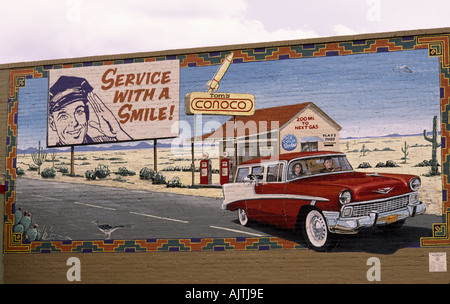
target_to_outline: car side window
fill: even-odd
[[[282,180],[283,168],[283,164],[275,164],[277,165],[272,165],[268,166],[266,178],[266,182],[281,182]]]
[[[302,160],[295,160],[290,164],[288,172],[288,179],[294,179],[299,177],[303,177],[311,174],[311,173],[308,169],[308,165]]]
[[[248,176],[249,172],[249,168],[247,167],[243,167],[245,168],[239,168],[237,172],[235,182],[244,182],[244,178]]]
[[[252,174],[256,176],[259,180],[262,180],[263,178],[264,167],[262,166],[255,166],[257,167],[252,167]]]
[[[284,169],[284,164],[279,164],[278,177],[277,181],[281,182],[283,181]]]

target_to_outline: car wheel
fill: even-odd
[[[249,220],[246,212],[245,209],[239,208],[238,211],[238,219],[241,225],[245,226],[247,225]]]
[[[303,221],[303,232],[304,236],[309,248],[313,249],[317,251],[326,251],[334,248],[337,242],[336,236],[328,230],[326,219],[320,211],[316,209],[310,209],[305,215]]]

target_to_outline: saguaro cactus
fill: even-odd
[[[47,154],[41,146],[39,140],[39,145],[32,154],[32,159],[34,163],[38,166],[38,174],[40,174],[40,168],[43,163],[44,163],[47,156]]]
[[[408,146],[406,140],[404,143],[404,147],[401,148],[401,152],[402,151],[404,155],[403,159],[403,163],[406,163],[407,157],[409,155],[409,151],[408,153],[407,151],[409,147],[409,144]]]
[[[434,116],[433,121],[433,129],[432,136],[431,138],[427,136],[427,133],[425,129],[424,132],[424,139],[432,143],[432,151],[431,168],[430,175],[437,175],[439,174],[438,170],[437,153],[437,149],[442,145],[438,143],[437,130],[437,116]]]

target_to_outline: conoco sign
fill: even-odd
[[[188,115],[198,114],[244,116],[250,116],[254,114],[255,108],[255,99],[254,95],[250,94],[224,93],[196,92],[192,92],[185,95],[185,110]]]

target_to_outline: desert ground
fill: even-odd
[[[189,187],[192,183],[192,173],[185,171],[166,171],[176,167],[189,167],[191,163],[191,149],[183,149],[157,148],[158,171],[164,175],[167,181],[176,176],[180,178],[183,187],[170,188],[165,185],[155,185],[149,180],[140,179],[139,174],[140,170],[145,167],[153,169],[153,149],[92,152],[77,152],[75,147],[75,177],[59,171],[70,170],[70,153],[48,153],[46,160],[40,167],[41,172],[46,168],[54,167],[57,176],[49,179],[63,182],[84,183],[92,185],[102,185],[140,190],[163,191],[183,194],[216,197],[222,197],[222,189],[218,188],[207,188]],[[415,166],[425,160],[430,161],[432,153],[431,144],[421,136],[407,136],[401,137],[366,138],[362,139],[340,139],[340,150],[346,154],[354,169],[358,171],[369,172],[378,172],[418,174],[423,182],[420,191],[421,200],[427,205],[427,214],[442,215],[442,181],[441,176],[427,176],[430,170],[430,166]],[[24,173],[17,178],[32,178],[43,179],[36,170],[35,165],[30,154],[17,154],[17,167]],[[219,167],[218,157],[219,153],[217,146],[203,150],[196,148],[195,159],[195,165],[199,168],[199,162],[204,152],[208,153],[212,161],[212,168],[218,171]],[[111,172],[109,176],[89,181],[85,176],[86,171],[93,170],[100,165],[106,165]],[[399,167],[375,167],[379,162],[386,163],[386,161],[394,161]],[[124,176],[117,174],[120,168],[125,168],[129,171],[135,172],[135,175]],[[219,186],[219,174],[215,172],[212,176],[212,183]],[[403,150],[406,141],[408,155],[405,160]],[[199,184],[199,172],[195,172],[195,185]],[[371,168],[357,168],[364,163],[370,164]],[[438,162],[441,163],[440,154],[440,149],[438,149]]]
[[[348,140],[344,139],[340,141],[341,152],[346,153],[348,159],[355,170],[364,172],[393,173],[415,174],[421,177],[422,185],[419,191],[420,198],[427,206],[427,214],[442,215],[442,180],[441,175],[433,176],[429,176],[431,166],[416,166],[425,160],[430,161],[432,157],[432,150],[431,143],[425,140],[423,136],[406,136],[404,137],[390,137],[374,138],[354,139]],[[375,167],[380,162],[385,163],[390,160],[396,163],[399,167]],[[441,167],[441,150],[437,149],[437,158],[439,165],[439,172],[442,172]],[[364,162],[369,163],[372,168],[357,168]],[[405,160],[403,150],[405,146],[405,141],[407,146],[406,152],[408,153]],[[368,150],[362,153],[361,150]],[[438,141],[440,144],[440,136]]]

